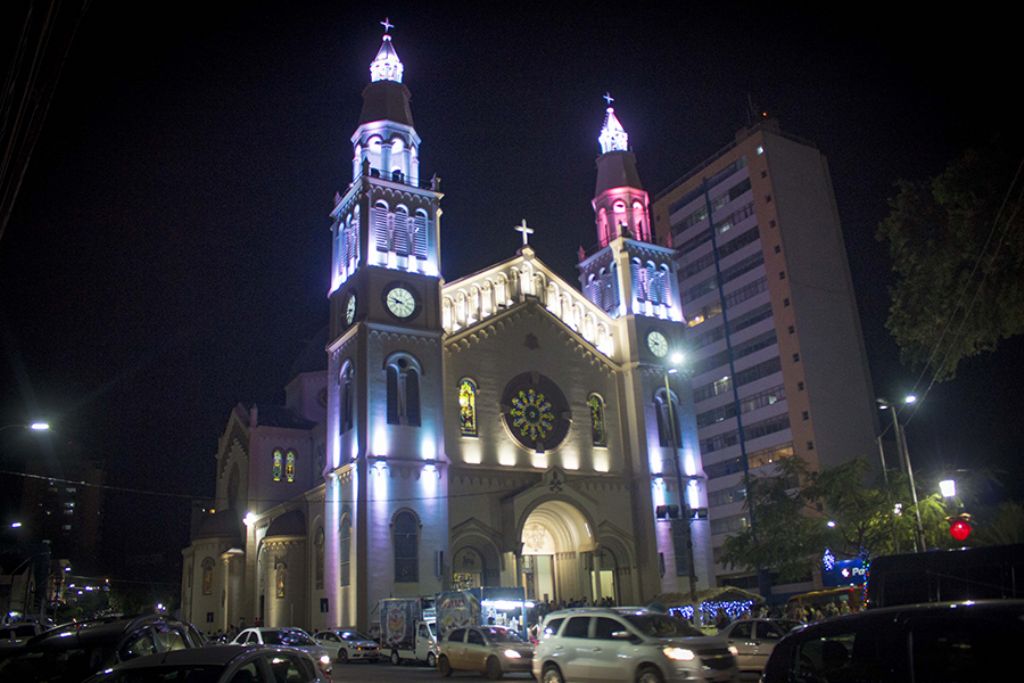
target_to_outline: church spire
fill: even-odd
[[[371,82],[390,81],[401,83],[404,67],[398,56],[392,43],[392,37],[389,32],[394,26],[387,17],[381,24],[385,30],[382,40],[382,44],[370,66]]]
[[[601,148],[603,154],[614,151],[628,151],[628,135],[617,118],[611,105],[614,100],[607,92],[603,97],[607,104],[606,114],[599,138],[598,138]]]

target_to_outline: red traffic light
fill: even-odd
[[[970,515],[965,513],[955,517],[946,518],[950,525],[949,530],[950,536],[956,541],[960,543],[966,541],[972,532],[973,528],[970,522]]]

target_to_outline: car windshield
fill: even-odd
[[[306,646],[315,644],[313,640],[303,632],[295,630],[275,630],[263,632],[264,644],[272,644],[294,646]]]
[[[523,642],[518,633],[504,627],[489,626],[480,628],[484,634],[486,639],[490,642]]]
[[[623,614],[622,616],[642,633],[648,636],[659,637],[704,637],[704,633],[686,622],[676,618],[660,614]]]
[[[371,640],[370,638],[360,633],[353,631],[345,631],[340,634],[342,639],[347,641],[356,640]]]

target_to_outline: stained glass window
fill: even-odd
[[[203,595],[208,595],[212,594],[213,573],[215,565],[215,561],[210,557],[206,557],[202,562],[202,591]]]
[[[512,379],[503,392],[501,403],[505,407],[503,418],[512,436],[524,446],[537,452],[541,452],[553,448],[563,441],[568,432],[570,412],[563,393],[551,379],[537,373],[527,372]]]
[[[659,441],[659,446],[670,447],[674,444],[677,448],[682,446],[678,400],[675,393],[667,394],[664,389],[660,389],[655,398],[655,404]]]
[[[287,565],[285,563],[279,562],[275,568],[276,597],[282,599],[286,597]]]
[[[477,385],[470,379],[464,379],[459,383],[458,396],[461,435],[466,436],[477,436],[478,434],[476,407]]]
[[[340,378],[340,404],[341,408],[340,415],[340,433],[345,434],[353,425],[354,378],[353,365],[346,361],[341,371]]]
[[[289,450],[286,456],[285,475],[288,483],[295,483],[296,465],[296,452]]]
[[[607,446],[607,436],[605,420],[605,408],[604,401],[601,396],[595,393],[590,395],[587,402],[590,413],[592,437],[592,443],[596,446]]]
[[[282,478],[283,464],[283,452],[279,449],[275,449],[273,452],[273,458],[272,477],[274,482],[280,482]]]
[[[340,585],[344,587],[350,585],[351,523],[351,516],[346,512],[344,512],[341,519],[339,533],[339,550],[340,560],[339,564],[340,574]]]

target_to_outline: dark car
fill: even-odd
[[[167,681],[195,683],[256,683],[262,681],[286,681],[290,683],[329,683],[330,678],[320,670],[309,654],[291,647],[268,645],[253,646],[225,645],[212,648],[180,650],[137,658],[105,670],[88,679],[85,683],[134,683],[156,681]]]
[[[111,618],[62,625],[32,638],[0,664],[0,681],[37,681],[43,683],[77,683],[99,671],[138,657],[174,650],[203,647],[204,641],[198,631],[189,624],[155,615],[134,618]]]
[[[1008,680],[1007,673],[1016,669],[1014,650],[1024,639],[1024,600],[941,603],[875,609],[830,619],[793,632],[776,645],[767,663],[762,679],[766,683],[828,683],[854,681],[861,683],[893,683],[905,681],[925,681],[929,683]]]

